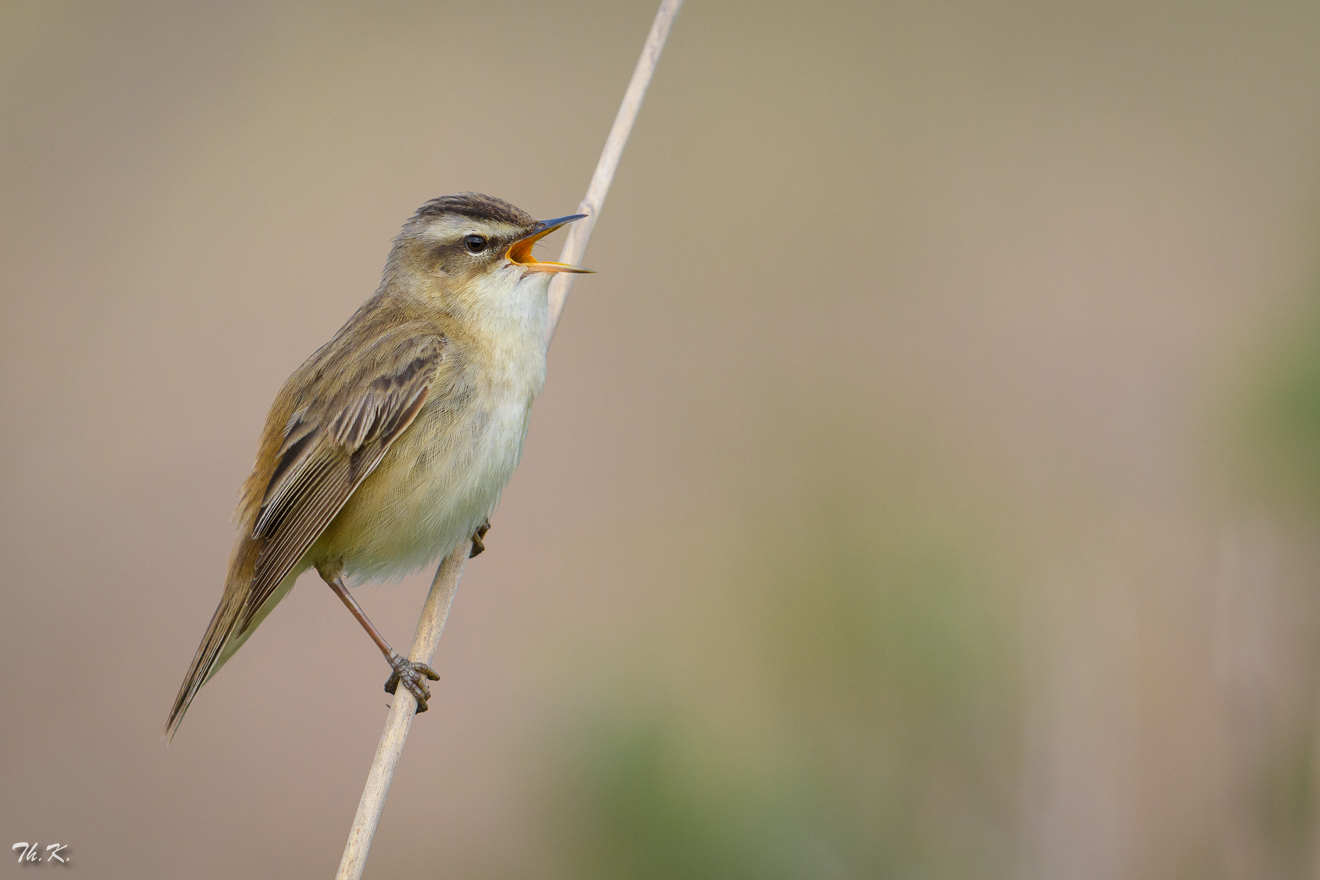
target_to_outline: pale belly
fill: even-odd
[[[501,400],[490,405],[470,404],[459,412],[425,407],[411,426],[396,440],[376,470],[365,479],[305,558],[311,563],[339,558],[352,582],[398,578],[449,553],[476,530],[493,511],[518,462],[524,442],[532,394],[491,396]]]

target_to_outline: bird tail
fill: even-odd
[[[177,730],[188,708],[200,689],[246,639],[246,632],[236,635],[235,630],[250,591],[256,561],[260,548],[260,542],[246,540],[236,547],[224,593],[199,646],[171,710],[164,734],[164,740],[168,744]],[[249,633],[255,626],[255,622],[246,628]]]

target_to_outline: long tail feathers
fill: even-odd
[[[164,741],[168,744],[178,729],[186,712],[199,690],[214,673],[233,650],[220,657],[227,644],[238,635],[235,629],[249,596],[257,549],[252,542],[245,542],[247,546],[238,548],[223,595],[195,655],[171,710],[164,734]]]

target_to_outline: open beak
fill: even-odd
[[[562,263],[535,260],[531,253],[533,245],[539,240],[562,226],[585,217],[585,214],[575,214],[539,222],[530,233],[512,244],[506,253],[507,259],[527,270],[551,273],[565,272],[570,273],[591,273],[595,271]]]

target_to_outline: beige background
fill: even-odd
[[[369,862],[367,877],[1316,877],[1320,542],[1316,538],[1320,252],[1320,8],[1308,3],[692,3],[680,17],[594,237],[554,346],[523,462],[460,592],[438,655],[434,707],[414,728]],[[274,390],[373,290],[393,234],[421,202],[448,191],[485,190],[544,217],[575,210],[654,11],[649,3],[128,4],[0,2],[0,610],[0,842],[68,843],[73,865],[0,869],[101,878],[330,877],[385,715],[385,664],[332,595],[309,576],[199,698],[171,747],[158,741],[170,703],[216,601],[233,535],[229,518]],[[429,577],[360,594],[395,644],[408,642]]]

